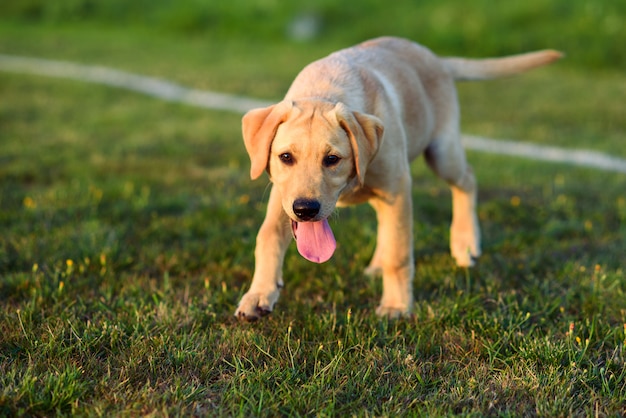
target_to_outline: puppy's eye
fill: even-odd
[[[341,158],[336,155],[331,155],[333,154],[325,156],[323,162],[324,166],[329,167],[331,167],[337,164],[338,164],[341,159]]]
[[[279,159],[282,160],[280,161],[287,165],[291,165],[295,162],[294,161],[292,154],[288,153],[283,153],[279,155]]]

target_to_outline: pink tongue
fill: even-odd
[[[312,262],[321,263],[328,261],[333,254],[336,248],[336,241],[327,220],[315,222],[302,222],[293,224],[293,228],[297,246],[299,252],[303,257]]]

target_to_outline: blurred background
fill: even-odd
[[[51,29],[65,25],[89,24],[103,27],[134,27],[187,38],[200,37],[208,40],[237,39],[254,41],[327,45],[330,49],[355,43],[379,35],[393,35],[411,38],[442,54],[467,55],[499,55],[547,47],[561,49],[568,54],[567,65],[612,69],[623,69],[626,63],[626,2],[613,0],[516,0],[504,1],[482,0],[463,1],[451,0],[361,0],[357,2],[336,0],[105,0],[13,0],[0,2],[0,18],[5,22],[45,25]]]

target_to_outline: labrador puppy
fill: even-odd
[[[271,312],[283,286],[282,267],[287,246],[294,237],[300,255],[311,261],[320,263],[329,260],[337,246],[328,219],[338,206],[367,202],[375,209],[378,223],[376,249],[365,274],[381,274],[383,282],[382,300],[376,311],[378,315],[393,318],[410,313],[413,304],[412,283],[414,274],[412,201],[410,164],[418,155],[424,155],[429,167],[451,187],[453,212],[450,233],[450,250],[457,264],[464,267],[472,266],[474,258],[480,255],[480,235],[476,212],[476,180],[460,143],[459,110],[454,80],[479,80],[511,75],[547,64],[562,56],[558,51],[546,50],[500,58],[479,60],[438,57],[425,47],[405,39],[382,37],[336,52],[305,67],[294,80],[283,101],[271,106],[249,111],[242,119],[243,140],[251,161],[251,178],[255,179],[268,172],[272,185],[265,219],[257,235],[255,254],[255,271],[250,288],[240,301],[235,314],[240,320],[253,321]]]

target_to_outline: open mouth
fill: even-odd
[[[291,221],[292,230],[299,253],[307,260],[317,263],[323,263],[329,260],[332,256],[336,248],[336,241],[327,219],[314,222],[301,222]]]

